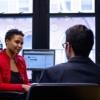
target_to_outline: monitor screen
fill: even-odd
[[[23,53],[22,53],[25,60],[26,61],[27,69],[34,69],[32,68],[42,69],[50,67],[54,65],[55,63],[55,50],[51,50],[37,49],[23,49]]]

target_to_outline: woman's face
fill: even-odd
[[[6,45],[9,52],[15,55],[19,53],[22,48],[23,44],[23,36],[19,35],[14,35],[9,41],[7,38],[6,43]]]

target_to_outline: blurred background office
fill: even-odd
[[[65,52],[62,46],[62,42],[63,44],[65,40],[65,30],[71,26],[75,25],[76,24],[83,24],[92,29],[94,33],[95,38],[95,42],[92,50],[90,54],[90,58],[95,62],[98,64],[100,64],[100,47],[99,45],[100,41],[99,36],[100,38],[99,30],[100,32],[100,5],[100,0],[0,0],[0,37],[1,43],[3,46],[3,48],[5,48],[4,39],[5,34],[8,29],[15,28],[22,30],[25,35],[24,44],[23,49],[52,49],[55,50],[55,64],[66,62],[67,60],[65,56]],[[22,56],[22,50],[20,53]],[[31,75],[31,72],[29,72],[29,75]]]

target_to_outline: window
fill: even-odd
[[[57,64],[62,62],[66,62],[67,60],[65,55],[65,51],[63,47],[62,49],[62,43],[66,42],[65,41],[65,33],[66,29],[70,27],[71,26],[75,25],[76,24],[81,24],[85,25],[89,28],[92,29],[93,33],[94,31],[94,37],[95,35],[95,24],[94,26],[95,22],[95,17],[76,17],[72,16],[74,17],[51,17],[50,20],[50,49],[55,49],[56,51],[56,56],[55,63]],[[91,59],[95,62],[95,43],[94,45],[90,55]]]
[[[33,0],[0,0],[0,13],[32,13]]]
[[[94,6],[94,0],[81,0],[81,7],[80,5],[81,9],[80,7],[81,12],[87,12],[85,13],[91,12],[95,12],[94,9],[95,11]]]
[[[12,18],[8,17],[4,18],[5,17],[0,17],[0,28],[1,26],[0,33],[0,39],[3,44],[3,48],[5,48],[5,41],[4,40],[5,34],[9,29],[16,28],[20,30],[22,30],[25,35],[24,40],[23,48],[27,48],[31,49],[32,47],[32,18],[30,17],[19,17],[21,18],[17,17],[10,17]]]
[[[9,29],[16,28],[22,31],[23,31],[23,32],[25,35],[24,39],[24,43],[23,48],[26,49],[24,48],[31,49],[32,47],[32,30],[33,32],[32,27],[33,25],[32,24],[33,20],[32,22],[33,16],[32,18],[33,14],[33,0],[0,0],[0,21],[1,27],[0,34],[1,32],[0,37],[0,39],[3,45],[3,48],[5,48],[5,42],[4,40],[5,34]]]
[[[50,13],[78,13],[82,12],[86,13],[90,12],[88,13],[94,13],[95,11],[94,7],[95,8],[94,6],[95,0],[57,0],[53,1],[55,0],[50,0]]]
[[[62,63],[67,61],[65,53],[65,51],[62,47],[62,43],[66,42],[65,41],[65,32],[67,28],[76,24],[83,24],[85,25],[93,31],[95,37],[95,9],[94,10],[95,6],[94,7],[95,3],[95,0],[57,0],[53,1],[55,0],[50,0],[50,12],[49,10],[50,18],[50,27],[49,25],[50,29],[49,33],[50,35],[50,39],[49,46],[50,44],[50,49],[55,49],[55,64],[57,64]],[[90,57],[95,63],[95,42],[92,50],[89,56],[90,56]]]

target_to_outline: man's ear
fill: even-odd
[[[69,52],[70,46],[69,42],[68,41],[66,44],[66,50],[68,50]]]
[[[75,53],[72,47],[73,46],[69,44],[69,53],[71,57],[74,57],[75,55]]]
[[[72,46],[68,41],[67,43],[67,48],[66,48],[68,53],[69,53],[70,58],[73,53],[73,49]]]
[[[69,42],[66,42],[66,49],[65,47],[67,59],[70,59],[71,55],[71,50]]]

